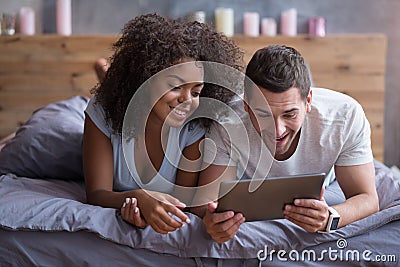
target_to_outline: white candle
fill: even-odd
[[[277,27],[276,20],[272,18],[263,18],[261,23],[262,25],[262,30],[261,28],[262,35],[267,36],[276,36],[277,32]]]
[[[259,36],[260,29],[259,28],[260,21],[259,14],[256,12],[245,12],[243,16],[243,20],[244,24],[243,25],[244,31],[244,35],[249,36],[255,37]]]
[[[34,10],[30,7],[22,7],[19,12],[20,26],[20,33],[24,35],[34,35],[35,33],[35,15]]]
[[[206,21],[206,13],[203,11],[197,11],[189,15],[189,21],[194,21],[192,22],[196,21],[200,23],[205,23]]]
[[[234,35],[234,12],[232,8],[219,8],[215,9],[215,23],[216,31],[224,33],[225,35],[229,37]]]
[[[281,13],[281,31],[282,35],[290,36],[294,36],[297,35],[297,13],[296,9],[292,8]]]
[[[72,25],[71,27],[72,22],[71,17],[71,0],[57,0],[57,33],[61,35],[71,35],[72,29]]]

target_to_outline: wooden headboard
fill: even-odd
[[[89,91],[97,82],[93,69],[93,64],[97,58],[111,56],[111,44],[117,40],[118,35],[78,35],[69,37],[53,35],[23,36],[0,36],[0,138],[5,136],[14,131],[27,120],[34,110],[49,103],[67,98],[76,95],[90,95]],[[232,37],[239,46],[244,49],[246,63],[257,49],[272,44],[283,44],[294,47],[300,51],[309,64],[312,72],[314,85],[329,88],[343,92],[352,96],[360,102],[363,107],[370,122],[372,130],[372,144],[374,156],[379,160],[383,161],[385,68],[387,39],[383,34],[372,34],[370,35],[333,35],[322,38],[311,38],[307,36],[287,37],[282,36],[253,38],[241,36]]]

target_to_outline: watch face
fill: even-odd
[[[340,219],[339,217],[336,217],[332,218],[332,220],[330,230],[336,230],[338,228],[338,224]]]

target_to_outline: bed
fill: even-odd
[[[376,182],[380,200],[380,212],[342,228],[334,233],[328,234],[308,233],[286,220],[277,220],[244,223],[235,237],[222,245],[213,241],[206,232],[200,218],[190,213],[191,223],[179,230],[167,235],[160,235],[150,228],[138,229],[122,220],[118,210],[86,204],[82,168],[80,147],[82,140],[84,109],[88,101],[88,97],[73,97],[46,106],[34,112],[30,120],[19,129],[14,137],[8,140],[0,153],[0,208],[0,264],[6,266],[199,266],[280,266],[291,264],[295,266],[318,266],[322,264],[333,266],[397,266],[400,260],[400,178],[381,162],[375,160]],[[325,197],[330,205],[345,200],[335,182],[327,188]]]
[[[273,43],[284,43],[298,48],[310,63],[316,85],[337,89],[353,96],[363,104],[372,128],[372,144],[375,158],[376,183],[380,199],[380,212],[342,228],[331,234],[308,233],[286,220],[279,220],[245,223],[233,239],[223,244],[216,244],[206,233],[200,218],[190,214],[191,223],[178,231],[165,235],[156,234],[151,228],[137,229],[122,220],[118,210],[99,207],[86,204],[82,170],[81,146],[83,127],[83,112],[88,100],[88,90],[96,82],[91,65],[97,57],[109,55],[110,43],[115,41],[116,36],[79,36],[63,37],[46,35],[31,37],[18,36],[1,38],[0,45],[3,52],[0,56],[0,137],[6,136],[22,124],[14,136],[0,140],[0,266],[223,266],[339,266],[399,266],[400,259],[400,178],[382,163],[383,139],[384,75],[386,40],[385,36],[334,36],[313,39],[303,36],[296,38],[279,37],[273,38],[255,38],[235,37],[236,41],[245,49],[247,58],[259,47]],[[327,188],[325,197],[330,205],[345,200],[336,183]]]

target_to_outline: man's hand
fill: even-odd
[[[285,218],[309,232],[316,232],[320,230],[324,230],[326,226],[329,216],[328,206],[323,197],[324,191],[322,188],[320,199],[295,199],[293,205],[286,205],[284,211]]]
[[[225,242],[233,238],[237,232],[241,224],[245,221],[245,217],[240,213],[235,215],[233,211],[228,211],[220,213],[215,213],[216,208],[218,203],[212,202],[208,204],[207,209],[203,218],[203,222],[205,226],[207,231],[211,235],[212,239],[219,243]]]

